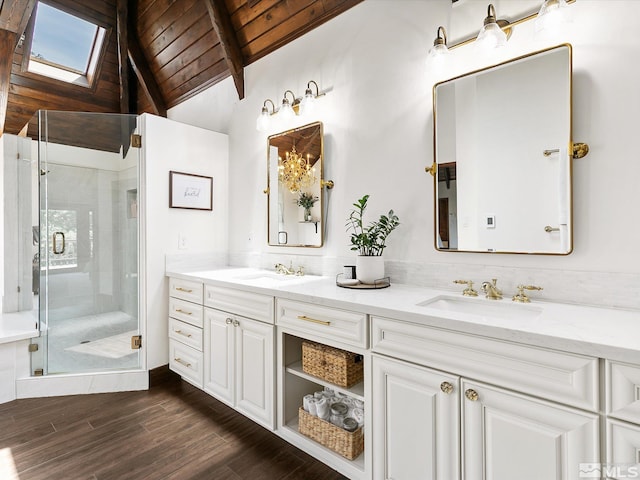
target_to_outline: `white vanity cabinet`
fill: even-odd
[[[169,368],[200,389],[203,385],[203,337],[202,333],[203,321],[203,284],[199,282],[170,278],[169,285],[170,294],[169,301],[169,319],[168,323],[169,329]]]
[[[629,478],[640,477],[640,424],[640,366],[618,362],[606,361],[605,367],[606,379],[606,411],[607,415],[606,428],[606,441],[607,445],[606,468],[609,468],[608,478]],[[634,466],[635,471],[627,471],[627,466]]]
[[[228,404],[255,421],[272,430],[274,430],[274,346],[273,297],[230,289],[205,285],[204,334],[204,391]],[[238,314],[239,311],[259,318],[251,318]]]
[[[463,479],[468,480],[508,480],[516,478],[520,480],[559,480],[580,478],[579,464],[584,463],[596,463],[599,458],[599,416],[594,413],[585,412],[477,382],[462,379],[461,390],[463,394],[462,411]]]
[[[542,479],[555,480],[579,478],[579,463],[599,463],[599,423],[598,408],[599,376],[598,359],[454,332],[385,318],[373,317],[371,321],[372,334],[374,411],[373,442],[376,453],[383,456],[374,458],[374,480],[411,480],[418,478],[481,480]],[[461,446],[459,459],[438,458],[445,445],[459,436]],[[429,438],[412,456],[393,444],[394,433],[404,439],[400,442],[413,449],[412,438]],[[454,386],[451,397],[438,392],[440,378]],[[429,420],[434,408],[451,416]],[[443,402],[460,402],[460,415],[453,407],[443,408]],[[444,461],[452,463],[449,472],[436,471]],[[443,431],[442,422],[453,430]],[[383,356],[401,360],[383,360]],[[458,472],[456,460],[463,468]]]
[[[370,356],[367,349],[368,318],[366,314],[291,300],[277,298],[276,305],[277,343],[278,347],[277,360],[277,433],[286,440],[353,480],[365,480],[370,479],[371,438],[369,434],[371,422],[369,395],[370,383]],[[302,405],[304,396],[326,388],[330,388],[336,392],[364,402],[364,452],[351,461],[299,432],[299,409]],[[302,344],[305,339],[361,355],[364,363],[364,380],[348,388],[344,388],[304,372],[302,365]]]
[[[373,460],[373,478],[388,480],[416,479],[427,480],[451,480],[459,478],[460,431],[459,416],[460,402],[458,377],[396,360],[372,355],[372,400]]]

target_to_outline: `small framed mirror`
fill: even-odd
[[[570,45],[562,45],[439,83],[434,86],[435,223],[434,228],[436,249],[449,252],[454,251],[567,255],[573,249],[571,165],[572,159],[571,106],[572,84],[572,54]]]
[[[323,193],[323,126],[321,122],[316,122],[268,137],[267,153],[268,237],[268,244],[272,246],[303,247],[322,247],[324,238],[324,207],[325,199]]]

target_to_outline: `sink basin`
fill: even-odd
[[[444,312],[456,313],[486,318],[494,318],[518,320],[532,320],[540,316],[542,312],[542,308],[535,306],[514,303],[507,299],[496,301],[479,298],[470,298],[450,296],[438,296],[417,304],[419,306],[430,308]]]
[[[267,271],[253,271],[255,272],[242,273],[231,277],[233,280],[253,285],[266,287],[279,285],[303,283],[309,281],[320,278],[314,275],[305,275],[301,276],[291,275],[285,275]]]

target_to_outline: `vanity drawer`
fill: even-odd
[[[195,303],[202,304],[203,298],[203,283],[180,279],[171,277],[169,281],[169,296],[172,297],[181,299]]]
[[[272,324],[274,323],[273,315],[274,305],[274,300],[272,296],[264,295],[233,289],[208,285],[205,285],[205,298],[204,302],[205,306]]]
[[[202,305],[195,304],[190,302],[170,297],[169,302],[169,316],[176,319],[181,320],[195,326],[202,328],[203,326],[203,309]]]
[[[606,360],[606,410],[608,415],[624,420],[636,423],[640,423],[640,366]]]
[[[169,318],[169,338],[173,339],[198,350],[202,352],[203,342],[203,329],[173,318]]]
[[[186,380],[198,387],[203,389],[203,353],[173,339],[169,339],[169,366],[171,370],[179,374]]]
[[[491,383],[592,411],[598,411],[598,359],[589,357],[470,335],[373,316],[372,321],[372,351],[427,366]]]
[[[277,324],[303,331],[312,335],[314,339],[318,337],[332,339],[344,343],[360,347],[367,348],[367,315],[348,311],[289,300],[277,299]]]

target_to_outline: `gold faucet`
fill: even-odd
[[[452,283],[459,284],[463,284],[468,286],[463,290],[462,295],[465,296],[470,296],[475,297],[479,296],[477,291],[473,289],[473,281],[467,280],[454,280],[454,282]]]
[[[519,285],[515,288],[517,288],[517,293],[512,297],[512,301],[522,303],[530,303],[530,299],[523,290],[526,290],[534,291],[532,290],[540,291],[544,288],[533,285]]]
[[[495,300],[499,300],[503,298],[501,290],[496,286],[497,281],[494,277],[491,282],[486,282],[486,281],[482,283],[482,289],[485,294],[487,299]]]
[[[293,268],[292,261],[289,268],[288,268],[283,264],[279,263],[275,264],[275,269],[277,273],[285,275],[294,275],[295,273],[294,269]]]
[[[289,275],[304,276],[304,267],[300,265],[296,271],[291,260],[289,268],[283,264],[279,263],[275,264],[275,269],[277,273],[285,275]]]

